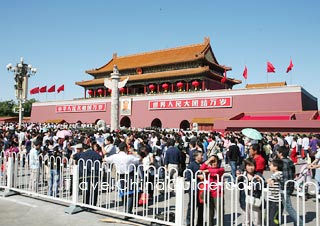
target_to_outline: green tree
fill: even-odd
[[[37,100],[33,98],[31,99],[26,101],[23,105],[24,110],[24,114],[22,114],[26,117],[30,117],[31,116],[32,104],[36,102],[37,102]]]
[[[15,113],[13,111],[14,106],[16,105],[14,101],[12,100],[8,101],[6,101],[0,102],[0,116],[15,116]]]

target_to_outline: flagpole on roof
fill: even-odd
[[[292,82],[292,71],[290,74],[290,84],[293,85]],[[290,55],[290,63],[292,63],[292,59]]]

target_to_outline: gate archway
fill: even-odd
[[[120,127],[127,127],[127,128],[131,127],[131,121],[129,117],[126,116],[124,117],[120,120]]]
[[[151,123],[151,127],[162,128],[162,123],[160,119],[159,118],[155,118]]]
[[[185,120],[181,121],[179,128],[183,130],[190,130],[190,125],[189,121]]]

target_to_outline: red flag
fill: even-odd
[[[33,94],[38,94],[39,92],[39,87],[36,87],[32,89],[31,88],[30,92],[31,96]]]
[[[47,92],[47,86],[42,86],[44,87],[41,87],[39,91],[40,93],[44,93]]]
[[[275,73],[275,68],[272,64],[272,62],[271,64],[268,60],[267,65],[267,73]]]
[[[57,90],[58,94],[59,93],[62,91],[64,91],[64,85],[61,85]]]
[[[286,73],[287,73],[292,70],[293,66],[294,66],[292,62],[292,59],[290,59],[290,63],[286,71]]]
[[[221,83],[225,83],[227,81],[227,77],[226,73],[227,74],[225,69],[224,76],[221,80]]]
[[[247,69],[246,65],[243,72],[243,76],[246,80],[248,75]]]
[[[47,91],[48,92],[55,92],[55,85],[54,85],[50,87]]]

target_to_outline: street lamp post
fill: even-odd
[[[19,122],[18,127],[20,130],[21,128],[23,113],[23,109],[24,111],[22,104],[26,101],[28,92],[28,78],[32,75],[34,75],[37,71],[37,69],[32,67],[33,66],[29,64],[29,65],[23,62],[23,57],[21,57],[20,63],[17,63],[16,66],[12,66],[10,62],[6,67],[8,71],[12,71],[14,74],[15,84],[14,86],[16,94],[16,97],[18,101],[19,118]]]

